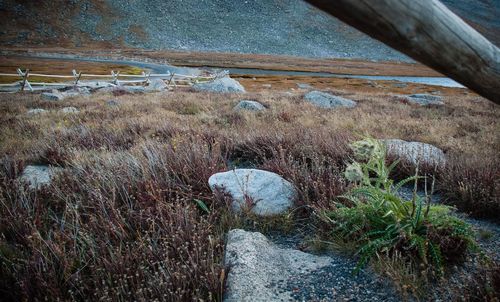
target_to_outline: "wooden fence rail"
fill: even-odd
[[[34,92],[33,86],[65,87],[74,86],[88,86],[88,83],[81,83],[82,79],[95,79],[100,82],[112,83],[115,85],[142,84],[144,86],[151,82],[151,79],[160,79],[165,81],[168,87],[172,86],[177,87],[190,86],[199,82],[208,82],[224,76],[229,75],[228,71],[201,76],[187,75],[171,73],[161,74],[154,74],[143,72],[140,74],[123,74],[113,71],[109,74],[87,74],[73,70],[71,75],[60,75],[36,73],[30,73],[30,69],[22,70],[18,68],[16,73],[0,73],[0,77],[16,77],[21,79],[13,83],[8,83],[0,84],[0,91],[2,91],[2,87],[7,88],[11,88],[10,91],[14,88],[19,87],[19,91],[29,90]],[[61,79],[72,79],[72,82],[41,82],[29,81],[30,77]]]

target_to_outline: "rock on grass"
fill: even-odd
[[[348,108],[354,108],[357,104],[357,103],[349,99],[344,98],[327,93],[318,91],[311,91],[304,96],[304,99],[310,103],[318,107],[325,108],[339,108],[343,107]]]
[[[405,96],[402,97],[402,101],[416,105],[423,106],[443,106],[444,102],[442,101],[442,97],[433,95],[425,94],[415,94],[411,95]]]
[[[77,108],[73,107],[65,107],[61,109],[60,108],[60,112],[67,114],[70,114],[75,113],[73,114],[79,113],[79,110]]]
[[[41,94],[41,98],[44,100],[49,101],[62,101],[65,97],[63,94],[58,91],[55,91],[51,92],[44,92]]]
[[[199,83],[193,85],[193,88],[198,91],[203,91],[223,93],[232,92],[236,93],[239,92],[245,92],[244,87],[237,81],[229,77],[225,77],[223,78],[219,78],[209,82]]]
[[[27,115],[34,115],[41,114],[47,112],[47,110],[39,108],[33,108],[35,109],[30,109],[27,111]]]
[[[261,111],[265,110],[265,107],[260,103],[256,101],[248,100],[241,100],[234,108],[234,110],[240,111],[238,110],[255,111]]]
[[[209,178],[208,183],[212,190],[220,190],[230,195],[233,200],[232,206],[234,211],[240,211],[244,208],[248,207],[255,214],[261,216],[269,216],[282,214],[292,207],[297,195],[296,191],[293,185],[278,175],[274,173],[262,170],[252,169],[236,169],[226,172],[216,173]]]
[[[49,185],[52,181],[54,174],[61,168],[54,168],[49,166],[43,165],[27,165],[21,175],[21,180],[29,185],[30,189],[38,189],[45,185]]]
[[[410,142],[399,139],[387,139],[382,141],[387,147],[388,154],[396,157],[404,161],[407,161],[415,166],[418,164],[422,164],[434,166],[440,166],[446,164],[446,158],[444,152],[440,149],[432,145],[420,142]]]

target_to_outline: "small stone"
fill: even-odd
[[[408,84],[400,82],[396,83],[395,84],[394,82],[393,87],[398,88],[407,88]]]
[[[41,98],[44,100],[49,101],[62,101],[65,97],[62,93],[53,91],[54,92],[44,92],[41,94]]]
[[[84,95],[89,95],[91,94],[89,88],[85,87],[74,87],[73,89],[67,90],[61,93],[66,97],[72,97]]]
[[[311,85],[302,83],[298,83],[296,84],[299,89],[312,89],[313,87]]]
[[[257,111],[261,111],[266,109],[262,104],[256,101],[248,100],[242,100],[232,109],[234,110],[238,110]]]
[[[60,108],[60,112],[67,114],[74,114],[79,113],[79,110],[77,108],[73,107],[65,107],[61,109]]]
[[[402,96],[402,101],[421,106],[443,106],[444,102],[442,101],[442,97],[433,95],[425,94],[412,94],[414,95]]]
[[[113,107],[114,106],[119,106],[119,102],[118,100],[110,99],[112,100],[107,100],[106,103],[106,105]]]
[[[344,98],[327,93],[318,91],[311,91],[304,96],[304,99],[314,105],[323,108],[341,108],[339,107],[351,108],[356,107],[357,103],[349,99]]]
[[[24,182],[28,184],[30,189],[38,189],[46,185],[50,184],[52,180],[54,175],[60,168],[54,168],[49,166],[43,165],[28,165],[24,169],[20,178]]]
[[[47,112],[48,111],[40,108],[36,108],[34,109],[29,109],[27,112],[28,115],[35,115]]]

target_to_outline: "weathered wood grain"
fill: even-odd
[[[495,103],[500,104],[500,50],[451,11],[438,0],[305,0],[308,2],[378,40],[424,64],[446,75]]]

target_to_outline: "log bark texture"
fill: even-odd
[[[306,1],[376,39],[453,79],[495,103],[500,105],[500,49],[493,44],[452,12],[438,0],[306,0]]]

